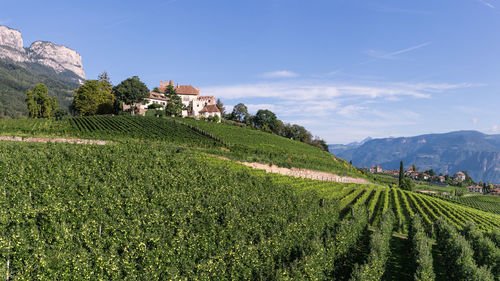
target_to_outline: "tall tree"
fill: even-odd
[[[76,90],[75,89],[76,94],[74,98],[73,105],[72,107],[81,115],[109,114],[113,112],[114,100],[114,96],[112,92],[111,86],[108,82],[104,81],[92,80],[88,80]]]
[[[221,113],[221,116],[224,117],[225,115],[225,109],[224,105],[219,98],[218,100],[217,98],[216,105],[217,107]]]
[[[136,76],[127,79],[123,81],[112,89],[115,97],[120,101],[127,105],[131,106],[132,112],[133,113],[137,105],[135,104],[143,102],[143,100],[149,96],[149,90],[145,84]]]
[[[278,120],[275,114],[269,110],[264,110],[260,109],[262,110],[258,110],[253,120],[254,123],[256,128],[260,129],[264,128],[268,128],[271,132],[274,132],[278,126]]]
[[[248,110],[247,106],[242,103],[240,103],[235,106],[234,107],[232,113],[231,112],[232,119],[238,122],[244,122],[247,120],[248,116]]]
[[[166,88],[164,95],[169,99],[165,108],[165,112],[167,116],[182,116],[182,111],[184,107],[184,106],[180,97],[177,93],[172,83],[170,83]]]
[[[401,161],[400,164],[399,179],[399,184],[397,184],[401,187],[404,176],[404,170],[403,161]]]
[[[33,90],[29,89],[26,93],[25,101],[28,109],[29,115],[32,118],[46,118],[51,116],[53,112],[58,108],[57,98],[50,98],[48,94],[48,89],[45,84],[40,83],[34,86]]]

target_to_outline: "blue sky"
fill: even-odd
[[[417,1],[301,0],[261,0],[237,1],[165,0],[47,1],[1,0],[0,23],[22,31],[26,47],[36,40],[51,41],[75,49],[82,55],[87,79],[95,79],[100,72],[107,70],[115,84],[128,77],[137,75],[152,89],[162,80],[173,80],[201,87],[202,94],[217,96],[229,107],[243,101],[254,112],[260,108],[272,109],[283,121],[301,124],[330,143],[345,143],[371,137],[405,136],[468,129],[500,134],[500,0],[421,0]]]

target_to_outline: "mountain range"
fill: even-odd
[[[4,116],[18,117],[27,114],[24,99],[26,90],[38,83],[45,83],[49,89],[49,95],[53,97],[58,97],[59,104],[63,107],[67,107],[71,102],[73,95],[73,91],[81,83],[85,80],[85,75],[81,56],[75,51],[65,46],[55,44],[51,42],[43,41],[36,41],[26,48],[24,44],[21,32],[6,26],[0,26],[0,118]]]
[[[346,145],[329,145],[330,152],[353,163],[356,167],[369,167],[373,165],[379,165],[385,170],[399,169],[401,159],[407,167],[413,164],[421,171],[431,169],[438,173],[453,174],[459,171],[466,171],[475,180],[496,183],[500,183],[500,135],[489,135],[476,131],[457,131],[443,134],[431,134],[409,137],[370,139],[360,143],[354,143]]]

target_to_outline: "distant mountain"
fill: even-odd
[[[73,91],[85,78],[81,56],[75,51],[63,46],[44,41],[36,41],[28,48],[24,48],[21,32],[5,26],[0,26],[0,119],[4,116],[9,116],[13,117],[27,114],[26,108],[24,102],[24,98],[26,90],[32,87],[37,83],[45,83],[49,89],[49,95],[58,97],[58,100],[61,106],[66,107],[70,104],[73,96]]]
[[[467,171],[474,180],[500,183],[500,135],[488,135],[475,131],[458,131],[442,134],[432,134],[409,137],[374,139],[368,141],[360,145],[348,148],[331,145],[330,152],[353,163],[356,167],[368,167],[374,165],[380,165],[384,169],[399,169],[399,163],[402,159],[406,167],[415,164],[419,170],[434,169],[437,173],[452,174],[458,171]]]
[[[371,140],[373,139],[370,137],[368,137],[366,138],[360,142],[354,142],[347,144],[334,144],[328,145],[330,151],[340,151],[354,149],[358,147]]]

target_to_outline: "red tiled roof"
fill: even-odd
[[[199,90],[190,85],[181,85],[175,88],[178,95],[199,95]]]
[[[169,99],[162,94],[157,93],[155,92],[151,92],[149,98],[152,99],[160,100],[164,101],[168,101]]]
[[[213,113],[220,113],[220,112],[216,105],[206,105],[203,109],[198,112],[202,113],[206,113],[204,112]]]
[[[213,96],[200,96],[199,95],[198,100],[208,100],[215,99],[215,97]]]

